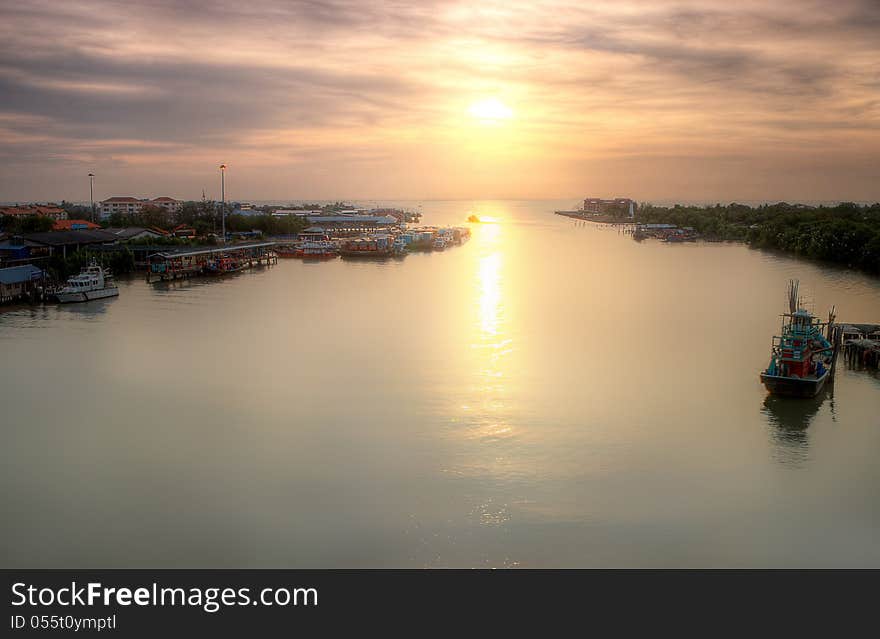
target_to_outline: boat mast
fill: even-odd
[[[798,294],[799,284],[799,280],[793,279],[789,281],[788,299],[789,297],[789,307],[790,313],[795,313],[798,309],[799,299]]]

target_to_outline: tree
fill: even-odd
[[[34,215],[26,216],[2,216],[2,221],[0,221],[0,226],[4,231],[13,235],[18,235],[37,232],[44,232],[52,230],[54,224],[54,220],[46,216]]]

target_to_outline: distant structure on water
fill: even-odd
[[[634,220],[636,202],[629,198],[615,198],[611,199],[593,198],[585,198],[581,208],[570,210],[557,210],[556,213],[564,216],[587,220],[608,221],[620,222],[624,216]]]
[[[627,211],[630,218],[634,218],[634,213],[636,202],[629,198],[616,198],[612,199],[590,198],[585,198],[583,205],[583,211],[588,214],[602,215],[619,213],[623,211]]]

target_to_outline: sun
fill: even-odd
[[[487,98],[473,103],[468,107],[468,112],[472,117],[485,122],[498,122],[510,119],[513,115],[513,111],[506,105],[500,101],[494,98]]]

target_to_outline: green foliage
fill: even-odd
[[[165,208],[153,205],[144,205],[139,212],[131,213],[113,213],[107,222],[107,226],[114,227],[130,227],[134,226],[147,228],[152,227],[160,228],[166,230],[170,230],[175,224],[174,216],[165,209]]]
[[[44,216],[30,215],[28,216],[0,216],[0,227],[3,231],[13,235],[19,235],[29,233],[51,231],[55,220]]]
[[[93,259],[103,266],[109,269],[115,275],[130,273],[136,268],[133,253],[127,248],[123,247],[121,250],[99,251],[80,250],[71,254],[65,259],[58,253],[52,256],[49,263],[49,268],[60,281],[76,274]]]
[[[668,223],[683,227],[692,227],[706,238],[745,241],[758,248],[776,249],[811,258],[836,262],[873,272],[880,272],[880,204],[862,206],[852,203],[844,203],[831,207],[812,207],[781,202],[753,207],[736,203],[703,207],[691,206],[658,207],[651,205],[640,205],[636,220],[645,223]]]
[[[59,204],[59,208],[63,209],[68,215],[68,219],[77,219],[92,220],[92,212],[90,206],[86,205],[79,205],[64,200]]]
[[[178,246],[182,247],[189,246],[193,246],[199,244],[192,239],[167,236],[159,237],[148,237],[129,240],[126,244],[129,246]]]

